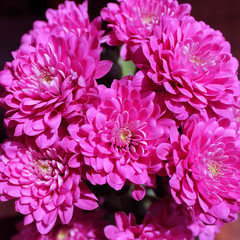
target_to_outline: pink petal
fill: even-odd
[[[146,189],[140,185],[135,185],[133,191],[132,190],[132,195],[135,200],[139,201],[143,199],[146,193]]]

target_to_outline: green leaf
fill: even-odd
[[[129,75],[134,75],[136,71],[136,67],[134,63],[131,61],[125,61],[120,57],[119,56],[118,63],[121,68],[122,76],[123,77]]]

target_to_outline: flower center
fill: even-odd
[[[118,129],[115,133],[115,142],[116,146],[121,148],[124,147],[128,146],[130,143],[133,135],[131,131],[128,127],[126,127]]]
[[[35,164],[35,170],[37,174],[44,177],[44,176],[48,175],[52,175],[53,171],[53,169],[51,165],[51,161],[47,160],[42,160],[40,159],[36,161]]]
[[[151,13],[147,14],[143,14],[141,17],[142,23],[145,24],[152,24],[157,23],[158,20],[157,19],[155,15]]]
[[[66,230],[60,230],[57,234],[56,240],[57,239],[58,240],[62,240],[67,239],[68,235],[67,237],[68,233]]]
[[[219,176],[221,171],[221,167],[220,164],[214,161],[210,161],[208,164],[208,169],[213,177]]]
[[[209,70],[210,69],[216,65],[216,56],[213,56],[215,55],[208,52],[210,51],[203,51],[201,48],[201,44],[198,42],[194,42],[196,43],[188,43],[184,46],[183,47],[182,52],[183,54],[189,62],[193,64],[192,66],[195,70],[196,71],[195,74],[201,72],[208,72]],[[186,62],[183,63],[186,64]]]
[[[45,71],[43,71],[40,75],[41,82],[42,81],[48,82],[48,83],[52,81],[52,76],[49,72]]]
[[[189,59],[190,61],[191,62],[197,65],[197,66],[202,65],[206,62],[205,61],[197,56],[196,55],[192,55],[192,57],[191,55]]]

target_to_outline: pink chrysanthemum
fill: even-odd
[[[70,222],[66,225],[64,225],[59,222],[55,225],[53,229],[47,234],[41,235],[37,230],[33,224],[27,226],[19,225],[21,232],[10,239],[13,240],[84,240],[105,240],[106,238],[104,235],[103,227],[104,229],[106,222],[102,220],[102,216],[101,212],[97,212],[83,213],[78,211]]]
[[[80,115],[83,107],[84,103],[88,102],[88,95],[92,98],[91,88],[95,86],[96,82],[95,79],[102,77],[111,67],[110,61],[100,61],[100,57],[101,49],[97,38],[91,38],[87,33],[79,37],[72,33],[68,33],[62,37],[51,36],[46,46],[40,44],[35,48],[30,46],[19,51],[15,54],[14,59],[11,63],[7,63],[4,70],[0,72],[0,83],[4,88],[6,96],[1,99],[7,111],[6,114],[5,123],[9,132],[10,136],[18,137],[24,135],[31,136],[36,139],[36,144],[42,148],[46,148],[52,145],[58,137],[59,133],[59,129],[62,125],[66,128],[65,123],[72,114]]]
[[[240,141],[238,133],[238,124],[225,118],[218,120],[214,118],[204,122],[198,115],[193,115],[185,124],[182,135],[178,136],[177,132],[171,136],[173,144],[173,161],[169,162],[168,171],[171,178],[170,181],[171,192],[177,203],[186,205],[192,213],[192,217],[201,221],[207,224],[217,224],[223,222],[229,222],[236,219],[236,214],[239,210],[240,205],[239,201],[240,197]]]
[[[198,221],[193,221],[188,210],[182,205],[177,204],[170,196],[166,196],[166,197],[155,202],[151,204],[145,217],[142,224],[143,228],[143,232],[146,239],[174,239],[191,240],[196,239],[193,237],[199,237],[200,240],[215,240],[215,235],[219,230],[219,226],[211,226],[205,225]]]
[[[165,93],[164,101],[167,107],[175,116],[179,120],[186,120],[192,113],[199,113],[211,116],[231,116],[230,108],[234,105],[234,97],[240,95],[239,86],[239,82],[237,76],[238,61],[230,54],[230,45],[225,40],[220,32],[212,29],[202,22],[197,22],[193,17],[184,17],[182,21],[173,18],[163,17],[161,25],[155,28],[154,35],[144,42],[141,47],[135,51],[137,56],[132,59],[143,72],[144,77],[140,78],[136,85],[141,85],[142,87],[156,89]]]
[[[96,108],[91,108],[87,110],[84,124],[80,126],[77,124],[70,124],[68,129],[71,136],[81,148],[81,152],[84,156],[84,160],[86,165],[86,178],[93,184],[103,184],[107,183],[116,190],[120,190],[127,181],[134,183],[135,187],[133,194],[136,199],[141,199],[144,195],[144,189],[139,185],[144,184],[149,186],[153,186],[155,181],[155,174],[162,170],[164,164],[162,160],[166,160],[167,155],[170,148],[168,141],[169,135],[169,126],[173,125],[174,121],[163,117],[165,112],[157,103],[159,98],[153,91],[142,95],[131,86],[130,76],[119,81],[115,80],[110,89],[102,86],[100,96],[102,103]],[[157,146],[161,153],[157,158],[156,151]]]
[[[142,229],[141,226],[136,224],[136,220],[134,215],[131,212],[128,217],[124,212],[118,212],[116,213],[115,214],[115,222],[116,226],[112,225],[109,225],[104,228],[105,236],[106,234],[107,239],[112,240],[117,240],[124,239],[128,240],[141,239],[140,237],[142,233]]]
[[[111,240],[126,239],[131,240],[135,239],[144,240],[173,240],[177,239],[182,240],[194,240],[198,236],[200,240],[213,240],[216,232],[218,232],[219,226],[207,226],[201,225],[197,222],[193,222],[190,217],[189,212],[185,209],[183,205],[179,205],[170,197],[166,197],[153,203],[152,203],[148,210],[148,211],[140,225],[137,225],[135,217],[131,212],[128,217],[124,212],[117,212],[115,215],[115,222],[116,226],[112,225],[106,226],[104,230],[107,239]]]
[[[198,237],[199,240],[215,240],[216,236],[220,231],[220,228],[224,226],[224,223],[222,223],[215,225],[207,225],[202,223],[202,221],[193,221],[189,220],[188,227],[189,230],[191,230],[194,237]]]
[[[28,34],[24,34],[21,40],[22,44],[20,48],[25,47],[25,45],[37,46],[39,43],[46,44],[50,35],[55,34],[56,36],[60,36],[64,33],[74,32],[76,35],[80,36],[85,33],[89,33],[93,37],[98,37],[102,42],[102,36],[104,31],[101,28],[101,18],[99,17],[95,18],[92,22],[89,21],[88,10],[88,2],[84,1],[83,3],[78,5],[73,1],[65,1],[64,4],[60,4],[57,10],[51,9],[46,10],[46,16],[47,22],[43,21],[35,21],[33,25],[33,29]]]
[[[128,52],[128,42],[131,38],[136,44],[140,44],[143,39],[152,35],[155,25],[159,25],[161,20],[161,16],[165,15],[176,18],[180,19],[184,16],[190,14],[191,8],[190,4],[180,4],[180,6],[176,0],[118,0],[120,5],[113,3],[109,3],[106,8],[102,8],[101,15],[103,19],[109,22],[108,27],[113,29],[109,34],[108,44],[113,45],[120,45],[124,44],[121,54],[125,60],[129,59]]]
[[[142,235],[146,237],[141,239],[148,239],[169,240],[173,239],[186,240],[193,240],[194,238],[191,230],[188,229],[188,216],[185,211],[182,205],[176,204],[173,199],[169,197],[165,197],[165,198],[152,203],[149,208],[147,213],[143,220],[142,225],[143,233]]]
[[[70,156],[63,151],[50,148],[46,150],[42,151],[35,149],[28,148],[17,142],[7,141],[1,145],[0,170],[0,192],[2,201],[6,201],[10,199],[16,199],[15,204],[16,211],[20,212],[21,214],[25,215],[24,224],[31,224],[35,219],[37,228],[40,233],[45,234],[53,228],[58,216],[63,224],[68,224],[71,219],[73,214],[74,206],[87,210],[91,210],[97,207],[96,198],[81,179],[81,174],[80,169],[73,169],[67,166]]]

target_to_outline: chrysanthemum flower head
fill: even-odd
[[[231,55],[229,43],[225,40],[220,32],[214,30],[204,23],[196,21],[193,17],[184,17],[181,21],[167,17],[163,17],[161,24],[155,28],[154,35],[150,36],[149,39],[143,42],[141,48],[141,57],[133,57],[132,60],[144,71],[145,79],[137,83],[149,88],[156,88],[165,93],[164,101],[167,107],[175,116],[179,120],[185,120],[192,114],[197,112],[205,115],[214,116],[231,116],[231,112],[229,109],[234,105],[234,97],[239,95],[239,82],[237,76],[238,60]],[[139,56],[140,47],[135,53]]]
[[[115,222],[116,226],[112,225],[109,225],[104,228],[105,236],[106,234],[107,239],[111,240],[122,239],[140,239],[142,238],[138,238],[141,236],[142,232],[141,226],[137,225],[135,216],[131,213],[130,212],[129,217],[126,213],[122,212],[118,212],[116,213],[115,214]]]
[[[24,224],[29,224],[35,221],[38,231],[43,234],[48,233],[53,227],[59,215],[62,224],[68,224],[72,218],[74,207],[75,206],[81,209],[92,210],[98,206],[95,195],[92,193],[81,179],[81,173],[80,169],[71,169],[68,165],[70,156],[60,149],[56,149],[50,148],[46,150],[32,149],[29,146],[28,148],[17,142],[8,140],[1,145],[0,170],[0,192],[2,201],[6,201],[10,199],[16,199],[15,204],[16,211],[20,212],[21,214],[25,215]]]
[[[200,240],[213,240],[215,236],[219,229],[219,226],[207,226],[200,223],[201,222],[193,221],[190,217],[189,211],[182,205],[177,204],[170,196],[167,196],[162,199],[157,200],[150,205],[144,218],[140,225],[136,224],[136,220],[135,216],[131,212],[128,216],[125,212],[119,212],[115,213],[115,225],[109,225],[105,227],[104,231],[106,236],[108,240],[123,239],[127,239],[131,240],[135,239],[148,240],[173,240],[177,239],[182,240],[194,240],[197,235]]]
[[[162,240],[167,239],[192,240],[193,236],[192,231],[188,229],[188,216],[185,212],[184,206],[177,204],[171,197],[167,196],[166,197],[157,201],[152,203],[148,209],[148,211],[144,218],[142,222],[142,227],[143,231],[142,235],[145,236],[145,239],[155,239]]]
[[[78,38],[74,33],[70,33],[62,37],[51,36],[46,46],[39,44],[36,48],[30,47],[19,50],[11,63],[7,63],[4,70],[0,74],[0,83],[4,88],[6,96],[1,99],[7,111],[5,121],[7,127],[10,135],[16,137],[24,135],[35,137],[38,147],[45,148],[51,146],[59,135],[59,128],[62,124],[66,128],[63,118],[67,120],[69,114],[73,112],[79,113],[78,109],[83,105],[81,99],[87,98],[87,92],[96,85],[95,80],[101,77],[110,69],[111,65],[110,61],[100,61],[100,56],[101,50],[98,39],[90,37],[87,33]]]
[[[55,34],[57,36],[71,32],[73,32],[77,35],[80,36],[85,33],[89,33],[93,37],[97,37],[101,42],[102,36],[104,31],[101,28],[101,18],[99,17],[95,18],[92,22],[90,22],[88,12],[88,3],[89,2],[85,1],[81,4],[76,5],[75,1],[66,1],[62,4],[59,4],[58,9],[48,9],[46,12],[46,17],[47,21],[35,21],[33,25],[33,30],[26,34],[24,34],[21,40],[22,46],[21,44],[20,48],[27,46],[36,46],[40,43],[45,44],[48,42],[48,39],[51,34]]]
[[[109,35],[108,43],[111,45],[120,45],[124,44],[122,55],[125,60],[129,59],[128,54],[128,42],[131,38],[136,44],[140,44],[143,39],[152,35],[154,27],[159,24],[161,20],[161,16],[167,15],[168,16],[180,19],[184,16],[190,14],[191,8],[189,4],[180,4],[180,6],[176,0],[118,0],[119,4],[111,3],[108,4],[107,7],[102,9],[101,14],[102,18],[108,22],[109,22],[108,27],[113,29],[112,30]]]
[[[239,210],[240,205],[239,201],[240,193],[240,187],[239,183],[240,177],[240,150],[238,130],[238,124],[225,118],[218,120],[212,118],[207,121],[202,120],[198,115],[193,115],[185,124],[182,135],[177,137],[172,137],[173,147],[173,161],[169,163],[169,174],[171,178],[170,185],[172,194],[177,203],[186,205],[191,213],[193,218],[201,221],[206,224],[217,224],[223,222],[229,222],[236,219],[236,214]]]
[[[102,212],[92,212],[84,213],[80,211],[76,211],[72,220],[66,225],[64,225],[59,222],[55,225],[53,229],[48,233],[43,235],[39,233],[34,225],[32,224],[25,226],[19,224],[20,232],[11,239],[12,240],[43,240],[83,240],[81,239],[88,240],[103,240],[107,238],[105,238],[103,229],[107,223],[102,220]]]
[[[196,238],[197,236],[199,240],[214,240],[216,237],[216,233],[217,235],[220,231],[221,227],[225,226],[224,225],[224,223],[215,224],[211,225],[204,224],[200,219],[200,221],[195,219],[194,221],[192,218],[190,220],[189,218],[188,229],[192,231],[192,235]],[[189,215],[189,210],[188,213]]]
[[[155,176],[163,167],[165,159],[167,155],[167,149],[170,149],[168,140],[169,136],[169,127],[175,122],[167,118],[164,118],[165,111],[158,104],[158,96],[153,92],[147,93],[143,96],[131,86],[131,77],[127,77],[119,81],[115,80],[110,89],[101,86],[102,89],[100,94],[101,102],[97,108],[91,108],[87,111],[83,126],[72,124],[68,127],[71,136],[81,148],[81,152],[84,156],[84,160],[86,165],[86,178],[93,184],[103,184],[107,183],[116,190],[120,190],[127,181],[135,185],[134,197],[138,199],[143,197],[144,193],[141,184],[153,186],[155,180]],[[165,150],[160,157],[157,157],[156,152],[157,146]]]
[[[191,240],[198,236],[200,240],[215,240],[215,235],[219,230],[220,226],[216,225],[208,226],[210,225],[205,225],[200,221],[196,221],[192,219],[190,213],[187,208],[183,205],[176,203],[171,196],[165,196],[165,197],[154,202],[150,206],[147,213],[142,222],[143,228],[143,232],[146,239],[176,239]]]

